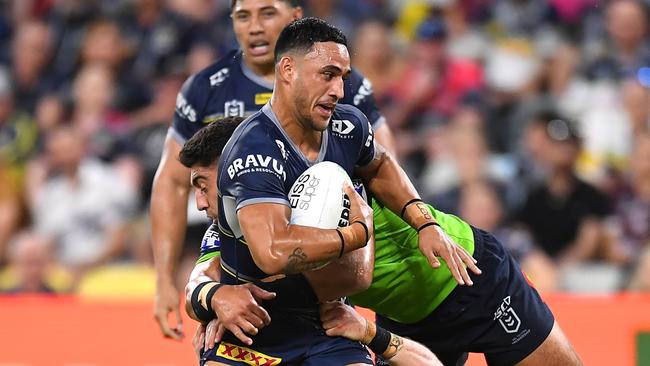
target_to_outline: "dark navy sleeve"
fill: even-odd
[[[229,157],[223,162],[219,185],[220,185],[220,195],[234,197],[236,210],[251,204],[260,203],[277,203],[289,205],[284,188],[284,182],[286,178],[286,171],[283,158],[277,146],[266,141],[255,142],[253,138],[242,136],[232,147],[229,153]]]
[[[202,78],[198,75],[193,75],[186,80],[177,96],[175,110],[171,130],[172,135],[181,146],[198,131],[203,127],[203,111],[208,99],[209,89],[208,85],[201,82]]]
[[[217,222],[213,222],[213,223],[206,231],[203,237],[201,244],[200,250],[200,254],[199,258],[196,263],[201,263],[211,259],[216,256],[220,256],[220,252],[221,244],[220,239],[218,231],[219,231]]]
[[[367,165],[374,159],[375,155],[375,151],[374,136],[373,127],[364,114],[357,110],[355,114],[357,117],[361,126],[361,136],[360,136],[362,144],[358,159],[356,165],[361,167]]]
[[[351,98],[344,98],[344,103],[353,105],[363,112],[371,123],[373,128],[376,129],[384,123],[385,123],[385,118],[381,113],[376,103],[372,87],[372,83],[360,73],[353,69],[351,75],[347,81],[348,85],[346,92],[346,96],[349,91]]]

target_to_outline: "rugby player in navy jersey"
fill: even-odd
[[[265,290],[275,292],[278,296],[264,304],[273,321],[254,335],[252,349],[229,333],[225,334],[219,346],[204,354],[205,358],[225,365],[242,364],[232,351],[238,355],[253,353],[288,364],[368,364],[367,352],[358,343],[337,337],[328,339],[321,326],[318,311],[318,299],[310,284],[301,273],[364,246],[373,233],[372,211],[351,187],[346,188],[351,200],[350,225],[336,230],[326,230],[289,224],[290,208],[286,195],[296,178],[311,165],[321,161],[337,162],[349,175],[362,177],[376,197],[418,231],[420,249],[434,267],[440,266],[437,255],[442,257],[461,284],[471,282],[464,264],[474,266],[474,259],[461,247],[455,246],[438,226],[429,211],[418,209],[418,195],[408,178],[390,155],[379,145],[375,145],[371,126],[366,116],[353,106],[336,104],[343,97],[344,79],[350,74],[349,59],[345,38],[339,30],[318,19],[310,18],[294,22],[282,31],[275,50],[276,70],[276,86],[270,102],[239,126],[224,149],[219,161],[218,184],[218,227],[221,240],[220,278],[223,284],[254,283]],[[207,283],[195,291],[207,304],[221,284]]]
[[[157,279],[154,314],[164,336],[178,339],[182,337],[179,295],[174,279],[184,239],[187,222],[186,210],[189,191],[189,170],[177,161],[177,156],[182,146],[195,132],[220,117],[249,115],[261,108],[270,99],[274,82],[274,47],[280,31],[292,21],[303,16],[297,0],[231,0],[233,26],[240,48],[227,54],[214,64],[189,78],[178,95],[176,109],[165,143],[164,151],[154,180],[150,211],[152,227],[152,238]],[[344,84],[344,97],[338,102],[356,106],[367,116],[373,126],[375,139],[392,152],[393,143],[390,131],[375,103],[370,82],[357,72],[353,70]],[[175,325],[169,323],[169,313],[175,313]]]
[[[206,233],[201,243],[199,258],[186,287],[186,311],[190,317],[205,324],[196,332],[193,343],[200,358],[204,349],[213,349],[215,341],[220,341],[226,328],[249,346],[252,342],[241,329],[261,328],[272,322],[268,313],[260,304],[274,298],[275,294],[264,290],[252,283],[221,286],[212,298],[210,306],[216,313],[205,315],[208,309],[205,292],[202,303],[199,294],[206,285],[201,284],[221,280],[220,267],[220,243],[217,224],[213,225]],[[217,217],[217,162],[224,146],[236,128],[242,121],[243,117],[226,117],[198,132],[184,145],[179,154],[179,159],[183,165],[191,169],[191,180],[195,193],[197,209],[205,212],[208,217],[213,219]],[[369,322],[365,330],[359,315],[341,303],[334,301],[323,305],[328,311],[320,317],[323,322],[344,322],[350,326],[343,329],[341,334],[352,340],[358,340],[371,347],[376,354],[391,355],[389,363],[396,366],[414,366],[418,365],[437,366],[442,365],[435,355],[423,345],[412,340],[400,337],[385,331],[381,333],[374,322]],[[327,301],[356,291],[330,272],[329,279],[331,286],[323,286],[323,281],[312,286],[320,301]],[[230,355],[237,357],[242,353],[242,362],[251,361],[260,365],[273,363],[275,359],[270,356],[261,354],[249,348],[231,346]],[[376,334],[390,335],[390,343],[382,353],[381,337]],[[311,271],[304,273],[308,278],[319,271]],[[213,319],[206,325],[208,319]]]

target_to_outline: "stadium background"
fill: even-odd
[[[305,0],[306,14],[322,17],[344,30],[350,40],[353,64],[371,80],[375,95],[396,136],[399,159],[426,199],[444,211],[457,213],[475,225],[495,232],[522,264],[555,312],[588,365],[650,365],[650,296],[643,293],[650,290],[650,145],[649,128],[650,44],[647,36],[650,1],[546,0]],[[0,3],[0,285],[0,364],[186,364],[193,361],[190,344],[162,340],[151,313],[154,285],[147,211],[151,183],[176,101],[176,94],[185,77],[203,68],[236,45],[229,20],[229,0],[13,0]],[[179,283],[184,282],[206,222],[189,201],[190,224]],[[567,191],[590,194],[562,194],[557,180],[573,171],[583,183]],[[568,227],[557,225],[545,230],[547,223],[574,223]],[[194,324],[185,321],[185,332],[191,335]]]

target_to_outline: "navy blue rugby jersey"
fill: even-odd
[[[219,162],[218,182],[219,228],[221,239],[221,252],[222,282],[232,284],[246,282],[255,282],[264,288],[278,293],[277,300],[290,306],[313,306],[316,302],[315,295],[302,274],[289,275],[271,282],[259,283],[264,279],[269,280],[269,275],[265,273],[255,264],[241,231],[237,217],[237,210],[248,205],[259,203],[275,203],[290,206],[288,194],[295,180],[309,167],[319,162],[330,161],[337,163],[352,177],[355,167],[368,165],[376,155],[372,127],[367,118],[359,109],[349,105],[336,105],[328,129],[323,132],[320,153],[315,161],[309,161],[287,135],[271,108],[267,103],[259,112],[251,116],[238,127],[224,149]]]
[[[248,116],[256,112],[267,103],[271,96],[273,87],[272,83],[257,75],[247,67],[243,61],[241,51],[233,50],[214,64],[187,79],[181,89],[177,97],[175,113],[170,131],[178,143],[182,145],[200,129],[206,125],[224,116]],[[358,72],[354,70],[344,83],[344,98],[339,103],[354,105],[366,115],[376,130],[385,120],[376,105],[370,81],[365,78]]]

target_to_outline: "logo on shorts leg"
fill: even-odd
[[[221,342],[216,352],[216,355],[231,360],[238,361],[251,366],[274,366],[280,364],[282,359],[269,356],[253,350],[249,348],[243,347],[225,342]]]
[[[519,330],[521,323],[520,319],[514,310],[510,305],[511,304],[511,300],[510,296],[506,296],[503,300],[501,304],[494,314],[494,320],[499,320],[499,322],[507,334],[508,333],[515,333]]]

